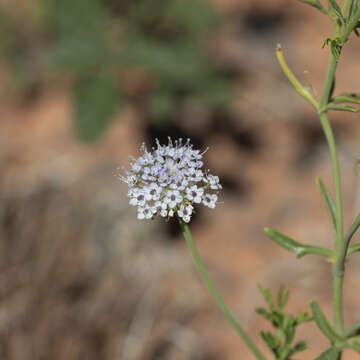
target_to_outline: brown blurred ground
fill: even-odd
[[[168,229],[158,221],[138,222],[135,217],[135,211],[127,205],[125,186],[112,177],[117,165],[126,164],[128,154],[136,155],[140,144],[146,137],[147,121],[136,108],[127,107],[119,112],[115,121],[101,142],[91,147],[79,144],[72,134],[70,101],[67,89],[55,83],[34,100],[24,105],[9,97],[5,88],[1,88],[0,157],[1,174],[0,183],[0,359],[124,359],[128,360],[173,359],[253,359],[248,350],[226,322],[199,279],[180,234],[170,237]],[[232,108],[232,117],[219,119],[214,131],[209,131],[207,121],[200,122],[193,113],[183,127],[210,146],[206,165],[226,183],[221,203],[215,211],[202,210],[191,227],[204,261],[229,306],[263,349],[258,333],[264,323],[254,312],[254,307],[264,304],[257,290],[257,283],[276,291],[282,283],[293,291],[288,311],[308,311],[310,299],[316,299],[331,317],[331,288],[330,265],[322,259],[311,257],[298,260],[266,239],[261,228],[271,226],[300,240],[331,247],[331,228],[314,182],[315,175],[321,175],[330,187],[331,181],[328,154],[318,121],[311,108],[301,100],[286,81],[275,61],[274,50],[277,42],[281,42],[289,63],[301,79],[303,70],[308,70],[312,85],[320,92],[328,53],[320,46],[331,30],[327,19],[299,2],[282,0],[271,1],[217,0],[216,4],[229,20],[212,43],[214,54],[243,73]],[[353,169],[359,149],[360,126],[357,115],[331,114],[337,135],[343,178],[345,217],[348,226],[359,208],[358,180]],[[359,41],[353,40],[345,49],[337,77],[337,92],[358,90],[360,74],[358,63]],[[358,302],[359,287],[356,276],[360,265],[355,255],[348,265],[345,286],[345,322],[349,324],[360,317]],[[314,325],[302,325],[297,338],[307,340],[310,349],[299,355],[298,359],[312,359],[329,345]],[[359,358],[348,352],[344,360]]]

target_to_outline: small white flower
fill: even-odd
[[[217,199],[219,197],[215,194],[205,194],[203,197],[203,201],[202,201],[204,205],[209,207],[210,208],[215,208]]]
[[[179,179],[178,181],[171,184],[170,183],[170,188],[173,189],[175,189],[181,191],[185,190],[189,183],[187,180],[183,179],[181,180]]]
[[[167,204],[161,201],[156,201],[152,207],[152,212],[155,214],[165,214],[166,211],[166,215],[167,213]],[[163,216],[165,217],[167,215]]]
[[[151,219],[153,215],[153,214],[150,208],[148,207],[139,207],[138,210],[137,218],[141,220],[144,219]]]
[[[160,186],[153,182],[154,183],[150,183],[150,185],[144,188],[144,194],[147,200],[157,200],[159,199],[163,189]]]
[[[138,173],[141,169],[141,165],[137,162],[133,164],[131,170],[136,173]]]
[[[188,223],[190,221],[191,217],[191,216],[193,209],[191,205],[186,205],[186,206],[182,204],[177,212],[178,216],[184,220],[184,222]]]
[[[166,196],[165,200],[164,198],[165,203],[167,203],[169,207],[169,208],[173,209],[174,208],[180,203],[183,201],[183,198],[178,190],[168,190]]]
[[[208,176],[207,174],[207,181],[210,186],[211,189],[214,190],[219,190],[223,188],[219,182],[219,178],[220,177],[209,174]]]
[[[195,182],[200,182],[203,178],[203,172],[200,170],[195,170],[195,172],[191,175],[190,179]]]
[[[194,185],[189,188],[186,189],[186,198],[196,203],[201,203],[203,192],[204,194],[204,189],[202,188],[198,188],[197,185]]]
[[[133,194],[132,192],[131,198],[129,202],[130,205],[143,207],[145,205],[146,201],[145,194],[144,196],[144,191],[141,189],[134,189]]]

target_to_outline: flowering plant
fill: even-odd
[[[169,138],[168,145],[161,145],[157,139],[157,148],[151,152],[147,151],[144,143],[141,148],[142,155],[137,159],[132,159],[131,169],[123,175],[119,175],[120,179],[129,185],[128,196],[130,200],[130,205],[137,206],[138,212],[138,219],[150,219],[157,215],[166,218],[172,217],[176,214],[183,222],[188,223],[194,210],[194,204],[202,204],[210,208],[215,208],[218,197],[217,192],[222,188],[218,177],[202,170],[203,164],[202,158],[204,153],[193,149],[189,139],[185,143],[180,139],[174,142]]]
[[[283,72],[299,94],[313,106],[319,116],[328,145],[333,170],[334,202],[320,177],[316,181],[327,208],[334,232],[334,249],[329,249],[299,242],[271,228],[265,228],[266,235],[273,241],[300,258],[308,254],[323,256],[332,264],[333,286],[333,319],[331,323],[316,302],[311,302],[312,315],[300,313],[295,316],[284,313],[284,308],[289,298],[289,292],[281,287],[275,301],[269,289],[260,289],[269,308],[258,308],[256,312],[271,322],[276,332],[261,332],[261,337],[272,353],[274,358],[280,360],[292,360],[293,355],[306,349],[306,343],[302,341],[293,343],[297,326],[305,322],[314,321],[320,330],[330,340],[330,347],[317,357],[316,360],[340,360],[344,349],[349,348],[360,354],[360,321],[354,323],[345,329],[343,319],[343,283],[346,259],[354,253],[360,251],[360,243],[350,245],[351,239],[360,226],[360,213],[354,220],[348,231],[344,233],[340,171],[334,135],[327,115],[331,110],[357,112],[357,108],[350,104],[360,104],[360,94],[346,93],[334,96],[335,73],[342,49],[353,31],[359,37],[360,19],[360,0],[344,0],[341,7],[336,0],[328,0],[328,7],[323,6],[320,0],[300,0],[319,10],[330,18],[334,25],[333,37],[326,40],[323,45],[330,47],[329,61],[321,99],[317,100],[309,89],[303,86],[286,64],[281,46],[277,47],[276,54]],[[202,153],[198,150],[194,150],[189,140],[183,144],[181,139],[173,143],[170,139],[167,145],[161,145],[157,141],[157,147],[148,152],[145,146],[142,147],[142,155],[137,159],[132,159],[131,170],[119,176],[129,187],[128,194],[131,205],[138,206],[138,219],[149,219],[158,215],[165,218],[177,217],[199,273],[225,316],[247,345],[257,360],[266,360],[265,356],[253,342],[225,304],[207,273],[198,253],[188,226],[196,204],[202,204],[211,208],[215,208],[221,187],[218,177],[203,170]]]

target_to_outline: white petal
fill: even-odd
[[[131,198],[129,202],[130,205],[135,206],[138,204],[137,199],[135,198]]]

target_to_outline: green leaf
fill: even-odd
[[[260,286],[262,285],[258,285],[258,287],[260,291],[265,299],[271,311],[274,309],[274,301],[270,290],[269,289],[265,289]]]
[[[360,251],[360,243],[356,243],[350,246],[349,247],[347,252],[347,256]]]
[[[356,12],[357,12],[358,6],[358,0],[352,0],[349,8],[349,12],[348,15],[349,19],[352,19]]]
[[[307,349],[307,345],[306,342],[302,341],[301,341],[297,343],[296,343],[294,347],[290,350],[289,355],[303,351]]]
[[[331,258],[333,257],[333,253],[331,250],[315,246],[307,245],[298,242],[288,237],[273,229],[269,228],[265,228],[264,230],[267,236],[273,241],[287,250],[296,254],[298,258],[300,258],[305,255],[310,254],[314,254],[323,256]]]
[[[324,335],[333,343],[339,342],[343,342],[343,338],[336,334],[336,333],[330,325],[321,309],[315,301],[311,301],[311,307],[313,314],[314,319],[317,325]]]
[[[341,9],[335,0],[328,0],[329,5],[329,9],[333,11],[336,15],[337,17],[343,25],[345,24],[345,20],[342,13]]]
[[[323,12],[324,14],[328,14],[328,11],[323,7],[319,1],[320,0],[299,0],[302,2],[310,5],[311,6],[312,6]]]
[[[316,177],[316,183],[319,188],[321,194],[326,205],[334,230],[336,231],[336,209],[331,197],[326,188],[320,177]]]
[[[119,90],[110,74],[94,74],[88,77],[78,79],[73,88],[74,116],[74,125],[76,135],[83,141],[87,143],[94,142],[105,130],[109,124],[115,112],[120,99],[120,94]]]
[[[195,89],[204,84],[213,74],[213,69],[210,65],[210,61],[196,44],[189,43],[189,41],[169,43],[165,43],[155,38],[148,37],[143,34],[140,35],[129,36],[122,42],[119,57],[119,62],[127,66],[142,68],[150,74],[155,76],[157,80],[170,86],[188,89]]]
[[[351,325],[346,329],[344,330],[342,335],[344,338],[348,338],[357,335],[359,335],[360,331],[360,321],[357,321]]]
[[[313,320],[313,319],[308,313],[304,312],[305,313],[300,312],[297,316],[296,318],[296,322],[299,324],[304,322],[308,322]]]
[[[359,110],[356,107],[348,105],[335,105],[330,103],[325,107],[329,110],[341,111],[356,112]]]
[[[261,331],[260,334],[263,340],[270,349],[276,354],[276,350],[278,347],[278,345],[275,338],[274,337],[270,332],[267,332]]]
[[[348,346],[358,353],[360,353],[360,344],[355,341],[357,340],[353,339],[349,339],[348,344]]]
[[[270,320],[270,315],[266,310],[265,308],[259,307],[260,308],[256,308],[255,311],[257,313],[265,318],[265,319]]]
[[[344,103],[353,103],[360,104],[360,94],[352,93],[345,93],[337,96],[333,99],[332,100],[331,102],[335,104]]]
[[[52,50],[51,59],[54,65],[58,68],[64,70],[70,70],[80,72],[87,72],[91,69],[100,65],[109,63],[109,51],[105,24],[108,22],[109,18],[108,14],[101,0],[79,0],[75,1],[71,0],[48,0],[43,2],[45,6],[45,21],[48,26],[48,30],[55,40],[55,44]]]
[[[338,360],[338,356],[340,352],[341,351],[333,347],[331,348],[330,348],[324,352],[318,357],[314,360]]]
[[[278,294],[277,301],[278,309],[281,311],[287,303],[289,299],[290,293],[289,291],[286,291],[284,286],[282,285],[281,284]]]
[[[360,214],[358,214],[349,229],[345,235],[344,240],[345,243],[349,243],[356,232],[360,226]],[[355,244],[352,246],[349,247],[351,248],[356,245],[358,244]],[[349,248],[348,252],[348,254],[350,250]]]

